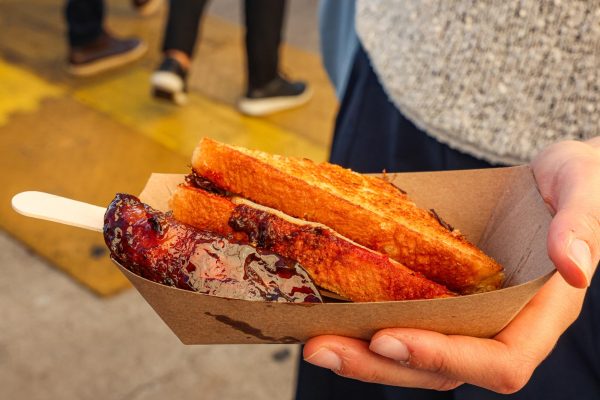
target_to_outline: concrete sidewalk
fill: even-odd
[[[30,400],[42,399],[81,400],[92,399],[117,400],[184,399],[292,399],[298,351],[298,346],[291,345],[203,346],[183,346],[135,289],[107,299],[99,298],[47,264],[4,233],[0,232],[0,309],[2,313],[0,333],[0,399],[13,400],[25,399]]]

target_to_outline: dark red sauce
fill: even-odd
[[[114,259],[133,273],[155,282],[210,295],[232,298],[281,302],[322,302],[321,298],[314,284],[298,263],[273,253],[258,250],[248,244],[232,242],[213,233],[199,230],[178,222],[168,214],[157,211],[142,203],[134,195],[118,194],[109,206],[105,215],[104,237]]]

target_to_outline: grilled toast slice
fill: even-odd
[[[262,205],[282,211],[291,216],[326,225],[342,235],[370,249],[383,253],[434,281],[443,284],[453,291],[465,294],[490,290],[500,287],[503,279],[502,267],[458,233],[451,230],[429,211],[418,208],[407,196],[394,186],[380,178],[359,174],[329,163],[315,163],[311,160],[285,157],[228,145],[204,137],[195,150],[192,159],[192,167],[195,172],[220,188],[239,195]]]
[[[170,202],[170,206],[176,219],[184,223],[225,236],[234,237],[242,241],[248,241],[260,248],[271,251],[299,262],[317,284],[323,288],[334,292],[354,301],[376,301],[422,299],[453,296],[452,292],[442,285],[433,282],[386,256],[363,247],[338,234],[326,226],[290,217],[279,211],[264,207],[238,197],[227,197],[186,185],[180,185],[172,195]]]

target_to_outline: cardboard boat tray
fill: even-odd
[[[138,276],[119,266],[123,273],[181,341],[187,344],[300,343],[316,335],[331,334],[368,339],[378,330],[387,327],[408,327],[432,330],[447,334],[457,334],[488,338],[502,330],[536,293],[555,270],[546,252],[546,238],[551,216],[537,189],[531,170],[528,166],[513,167],[479,170],[386,174],[386,179],[406,192],[421,207],[435,209],[437,213],[505,267],[506,279],[504,288],[492,292],[444,299],[365,303],[347,303],[299,304],[258,302],[221,298],[173,288],[152,282]],[[141,200],[162,211],[168,211],[168,200],[174,188],[183,181],[184,175],[164,174],[152,174],[140,196]]]

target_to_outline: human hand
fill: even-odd
[[[564,142],[549,147],[536,158],[532,165],[541,194],[552,209],[556,211],[548,234],[548,253],[562,275],[555,274],[506,328],[493,338],[485,339],[454,335],[445,335],[430,331],[401,328],[384,329],[376,333],[369,343],[355,339],[328,335],[314,338],[307,342],[304,349],[304,359],[308,362],[332,370],[339,375],[364,381],[398,386],[450,390],[466,382],[501,393],[513,393],[522,388],[528,381],[536,367],[547,357],[560,336],[579,315],[586,290],[579,289],[588,286],[600,253],[600,149],[600,137],[586,143]]]
[[[555,213],[549,229],[547,245],[549,255],[558,270],[566,281],[576,287],[583,288],[588,287],[600,257],[600,136],[586,142],[560,142],[550,146],[541,152],[531,164],[541,194],[545,201]]]

